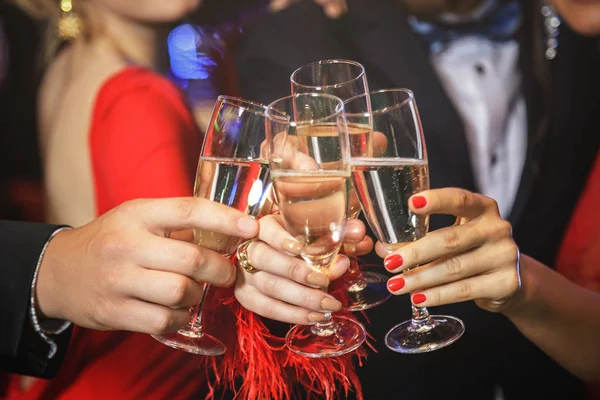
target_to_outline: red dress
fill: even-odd
[[[95,191],[96,208],[99,215],[130,199],[184,196],[191,196],[197,160],[200,151],[201,137],[179,91],[166,79],[150,71],[135,67],[128,67],[107,80],[98,93],[92,118],[89,141]],[[76,328],[64,363],[57,377],[50,381],[38,380],[23,394],[19,386],[19,376],[11,377],[8,390],[8,399],[170,399],[203,398],[206,391],[205,371],[201,369],[199,357],[172,349],[145,334],[118,332],[103,332]]]

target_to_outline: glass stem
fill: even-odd
[[[412,311],[412,315],[411,324],[409,328],[410,331],[423,333],[430,331],[434,326],[436,322],[431,319],[427,307],[418,307],[411,303]]]
[[[344,252],[348,257],[350,261],[347,273],[349,277],[347,284],[347,291],[352,292],[358,292],[363,290],[368,284],[365,282],[363,274],[359,266],[358,259],[356,255],[356,246],[352,245],[344,245]]]
[[[329,336],[335,333],[335,327],[333,321],[332,314],[329,312],[325,314],[325,321],[315,323],[311,328],[311,332],[316,335],[321,336]],[[329,276],[330,264],[333,259],[333,257],[328,264],[322,266],[312,265],[317,268],[322,272]],[[326,286],[319,289],[325,293],[327,293],[328,287]]]
[[[191,330],[201,333],[202,331],[202,315],[203,305],[204,305],[210,284],[204,282],[202,290],[202,296],[197,306],[191,310],[192,317],[190,321],[190,326]]]

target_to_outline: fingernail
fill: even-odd
[[[389,280],[387,284],[389,292],[396,292],[402,289],[405,285],[405,280],[402,278],[394,278],[390,280]]]
[[[424,294],[418,293],[420,294],[415,294],[412,298],[413,303],[416,304],[420,304],[426,301],[426,297]]]
[[[243,234],[252,235],[256,232],[257,228],[257,222],[254,218],[245,216],[239,219],[237,224],[238,228]]]
[[[311,322],[321,322],[325,320],[325,315],[321,313],[315,312],[310,312],[308,315],[308,320]]]
[[[425,197],[421,196],[414,196],[412,200],[413,204],[416,209],[420,209],[425,207],[427,205],[427,201]]]
[[[329,280],[327,276],[323,273],[319,271],[315,271],[310,273],[307,277],[307,283],[314,286],[326,288],[329,283]]]
[[[321,309],[329,311],[338,311],[342,309],[342,303],[332,298],[326,297],[320,302]]]
[[[282,246],[284,250],[290,253],[295,255],[299,255],[300,254],[302,249],[301,245],[297,241],[290,239],[285,239]]]
[[[403,259],[400,255],[396,254],[392,254],[385,259],[384,264],[385,268],[389,271],[391,271],[395,270],[403,265]]]

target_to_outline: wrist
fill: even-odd
[[[68,241],[69,234],[69,230],[63,230],[56,233],[49,241],[41,260],[34,289],[35,303],[35,310],[40,321],[51,319],[67,319],[63,313],[60,304],[62,296],[59,290],[57,290],[57,271],[60,267],[61,254],[64,254],[65,245]]]
[[[540,288],[538,277],[538,272],[536,272],[538,262],[523,254],[521,258],[520,271],[521,286],[518,291],[508,303],[502,313],[508,318],[514,322],[523,318],[530,319],[540,314],[541,310],[536,301],[539,296]]]

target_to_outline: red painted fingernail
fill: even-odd
[[[426,301],[426,297],[424,294],[418,293],[420,294],[415,294],[412,299],[413,303],[416,304],[420,304]]]
[[[402,278],[394,278],[390,280],[389,280],[387,284],[389,291],[394,292],[396,292],[402,289],[405,285],[405,280]]]
[[[385,268],[389,271],[392,271],[402,266],[403,262],[403,258],[400,255],[394,254],[392,255],[391,255],[385,259],[384,264]]]
[[[425,207],[427,205],[427,201],[425,197],[421,196],[414,196],[412,200],[413,204],[416,209],[420,209]]]

